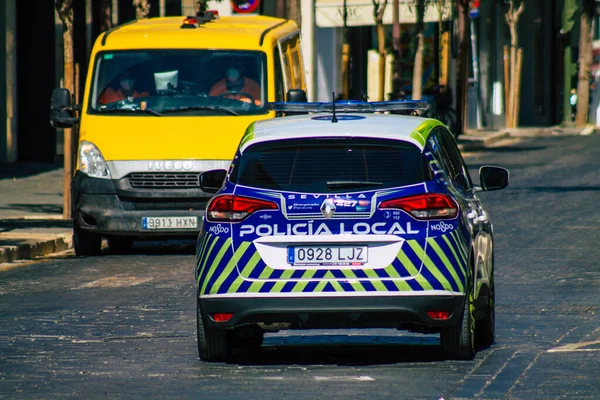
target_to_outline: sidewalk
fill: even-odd
[[[8,165],[0,165],[0,264],[34,258],[70,249],[72,245],[72,221],[63,219],[63,165],[34,163],[17,163]],[[549,127],[551,128],[526,128],[492,131],[471,131],[458,137],[458,144],[461,151],[476,151],[486,147],[502,145],[502,141],[514,137],[551,136],[562,135],[582,135],[595,133],[595,128],[582,129]]]
[[[38,257],[66,250],[72,247],[72,222],[63,219],[63,172],[62,165],[54,164],[30,163],[17,163],[0,166],[0,264]]]

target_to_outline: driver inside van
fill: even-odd
[[[115,91],[112,87],[108,87],[101,95],[98,99],[99,104],[106,104],[123,100],[129,97],[137,98],[149,96],[149,92],[143,91],[139,92],[135,90],[135,81],[133,73],[130,71],[124,71],[119,78],[119,88]]]
[[[261,90],[259,85],[253,80],[247,77],[243,76],[239,69],[232,67],[226,69],[225,76],[224,78],[216,82],[209,91],[209,95],[212,96],[222,97],[239,100],[244,102],[253,103],[258,106],[262,104],[261,99]]]

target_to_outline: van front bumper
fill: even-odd
[[[72,181],[71,186],[72,216],[74,223],[78,228],[105,236],[128,236],[141,238],[148,237],[196,237],[200,230],[205,208],[210,196],[199,190],[170,190],[166,189],[154,190],[137,190],[127,187],[126,179],[114,180],[91,178],[78,171]],[[143,223],[145,218],[169,218],[172,222],[171,228],[152,229],[148,223]]]

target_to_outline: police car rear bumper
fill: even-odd
[[[361,296],[309,297],[200,297],[199,302],[204,322],[213,328],[234,328],[246,325],[258,324],[268,326],[287,326],[292,329],[322,329],[371,327],[372,328],[389,328],[422,330],[426,331],[460,323],[465,299],[463,294],[440,294],[442,295],[410,296]],[[449,318],[442,320],[433,319],[426,313],[430,311],[450,312]],[[234,315],[226,322],[215,322],[211,315],[230,312]]]

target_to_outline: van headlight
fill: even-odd
[[[81,141],[79,148],[79,170],[91,177],[109,179],[109,172],[108,167],[100,151],[93,143],[86,141]]]

